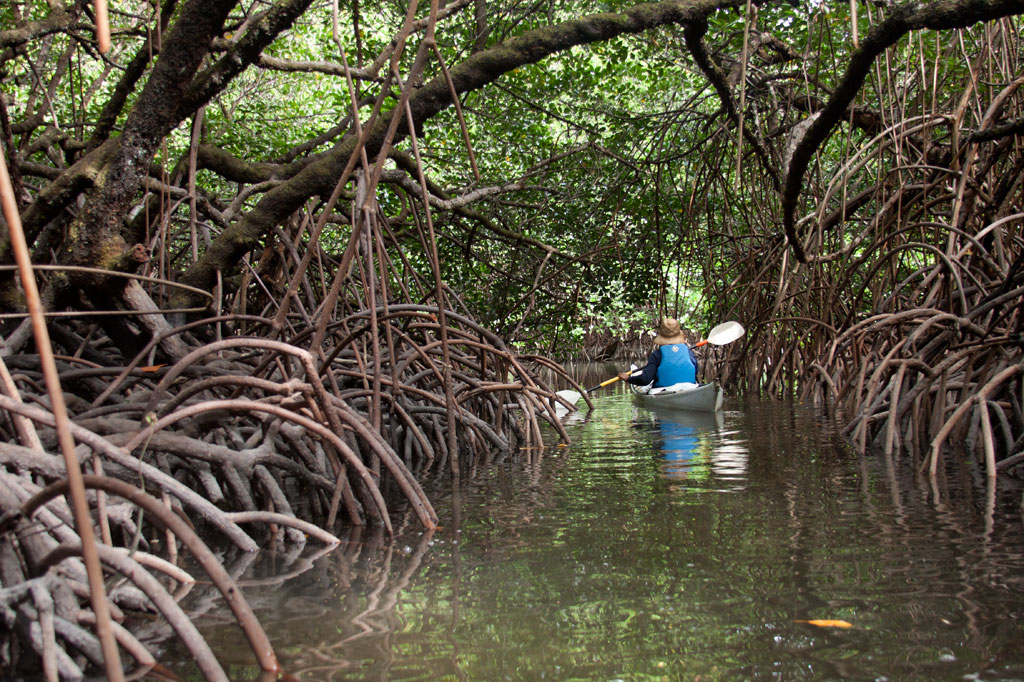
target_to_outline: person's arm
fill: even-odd
[[[648,359],[647,365],[640,371],[632,373],[628,371],[620,372],[618,375],[620,379],[635,385],[647,385],[653,383],[657,375],[657,369],[661,360],[661,348],[657,347],[651,354]]]

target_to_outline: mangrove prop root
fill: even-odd
[[[94,519],[106,544],[99,547],[102,565],[125,576],[141,593],[130,601],[122,588],[108,604],[119,621],[124,609],[154,608],[187,648],[207,680],[226,679],[214,655],[177,603],[195,582],[176,566],[179,549],[191,554],[208,573],[249,640],[256,662],[267,671],[278,669],[271,645],[238,590],[217,566],[198,534],[214,533],[247,552],[274,538],[300,547],[309,539],[338,547],[338,524],[367,524],[391,534],[393,516],[402,513],[428,530],[437,526],[437,516],[419,481],[422,476],[447,474],[451,457],[484,461],[483,452],[512,452],[527,438],[537,443],[542,421],[566,437],[552,410],[555,389],[572,383],[557,364],[520,357],[463,313],[448,313],[448,371],[444,371],[436,307],[417,303],[378,308],[377,362],[368,362],[371,316],[359,309],[326,326],[319,349],[305,347],[314,334],[292,327],[287,341],[241,336],[198,346],[166,366],[134,356],[104,369],[83,366],[58,356],[58,367],[67,380],[72,433],[85,466],[103,474],[84,476],[94,504]],[[85,672],[68,652],[80,649],[94,619],[86,604],[79,547],[62,494],[67,482],[51,454],[56,446],[53,416],[33,398],[41,384],[31,357],[11,355],[4,364],[12,368],[0,400],[0,410],[10,417],[9,439],[26,443],[28,448],[8,442],[0,451],[5,484],[20,494],[1,497],[0,525],[14,552],[0,553],[0,562],[16,561],[27,584],[37,570],[65,586],[56,607],[0,594],[0,602],[39,626],[9,633],[23,642],[14,649],[38,657],[50,677],[78,680]],[[113,633],[121,648],[140,665],[153,665],[153,656],[118,622]],[[460,408],[452,450],[446,413],[451,400]],[[185,588],[172,595],[154,575]],[[262,319],[221,317],[217,321],[240,324]],[[79,613],[77,630],[68,626],[67,611]],[[377,382],[367,375],[370,366],[379,366]],[[51,484],[42,492],[29,476]],[[197,325],[168,332],[189,335]]]

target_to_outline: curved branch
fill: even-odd
[[[20,46],[34,39],[55,33],[66,31],[76,27],[78,18],[77,13],[71,13],[61,4],[51,3],[51,14],[44,19],[37,21],[27,22],[21,26],[10,30],[0,31],[0,49],[12,48]],[[88,26],[80,26],[84,29]]]
[[[263,670],[277,672],[280,667],[269,640],[248,603],[223,565],[185,521],[163,506],[160,501],[137,487],[109,477],[87,475],[82,478],[87,488],[105,491],[119,496],[146,510],[149,515],[174,533],[189,549],[224,597],[226,603],[235,615],[247,638],[260,665]],[[67,493],[68,481],[61,481],[48,486],[30,499],[21,508],[26,517],[31,517],[35,510],[55,497]]]
[[[199,517],[213,524],[233,541],[236,546],[245,551],[255,551],[259,549],[257,544],[235,524],[225,519],[222,511],[203,497],[161,470],[134,457],[122,448],[115,446],[104,438],[72,422],[71,427],[72,434],[77,442],[90,447],[106,458],[127,470],[136,473],[162,490],[178,498],[184,506],[190,509]],[[16,402],[0,394],[0,409],[9,412],[21,414],[39,423],[52,427],[55,423],[52,414],[37,407]]]
[[[941,30],[967,27],[976,23],[1024,13],[1024,3],[1020,0],[940,0],[935,2],[912,2],[893,8],[891,15],[873,28],[862,42],[860,49],[852,54],[842,79],[818,117],[803,130],[803,135],[794,148],[785,176],[782,193],[783,224],[787,239],[798,261],[806,262],[806,255],[796,233],[795,214],[804,176],[814,155],[842,119],[855,98],[877,57],[909,32],[921,29]]]
[[[529,32],[470,56],[462,63],[450,69],[451,83],[459,94],[479,89],[520,66],[538,62],[551,55],[576,46],[609,40],[621,35],[640,33],[664,25],[698,20],[721,8],[741,5],[740,0],[675,0],[668,2],[639,4],[619,14],[607,13],[587,16]],[[329,196],[356,146],[357,139],[350,135],[328,153],[306,167],[289,181],[266,193],[253,210],[218,237],[204,255],[188,271],[181,281],[210,290],[216,281],[217,270],[227,271],[266,234],[300,207],[311,195]],[[448,80],[439,75],[411,95],[408,105],[417,126],[452,105]],[[378,119],[367,133],[365,151],[368,156],[375,155],[381,149],[393,112]],[[398,126],[395,141],[408,135],[404,119]]]
[[[735,125],[739,126],[739,113],[736,106],[727,77],[713,62],[703,43],[703,36],[707,30],[708,26],[706,21],[695,21],[689,23],[684,30],[684,34],[687,46],[697,65],[709,80],[713,86],[721,101],[727,116]],[[780,183],[778,174],[772,166],[770,157],[759,136],[749,130],[744,133],[750,140],[756,154],[761,160],[763,166],[775,188],[779,187]]]

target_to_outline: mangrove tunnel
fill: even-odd
[[[724,320],[741,321],[747,335],[715,351],[701,372],[736,395],[799,399],[840,415],[856,449],[906,459],[933,478],[951,461],[976,460],[990,478],[1018,475],[1024,462],[1024,85],[1020,0],[861,1],[633,0],[391,2],[387,0],[13,0],[0,6],[0,104],[3,229],[0,235],[0,674],[75,681],[103,672],[112,681],[159,663],[127,625],[132,612],[156,613],[190,651],[206,680],[228,680],[216,654],[179,606],[175,586],[206,580],[222,593],[264,672],[279,671],[275,649],[214,549],[335,544],[352,527],[394,532],[396,502],[412,511],[404,520],[432,529],[438,518],[419,481],[427,471],[458,477],[493,454],[541,447],[545,429],[567,438],[561,419],[578,408],[556,394],[579,386],[567,361],[643,358],[656,319],[674,315],[697,337]],[[205,575],[192,575],[180,566],[186,553]]]

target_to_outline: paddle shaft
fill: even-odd
[[[603,387],[611,384],[620,379],[616,376],[603,382],[598,385],[591,388],[585,389],[587,393],[591,392]]]

